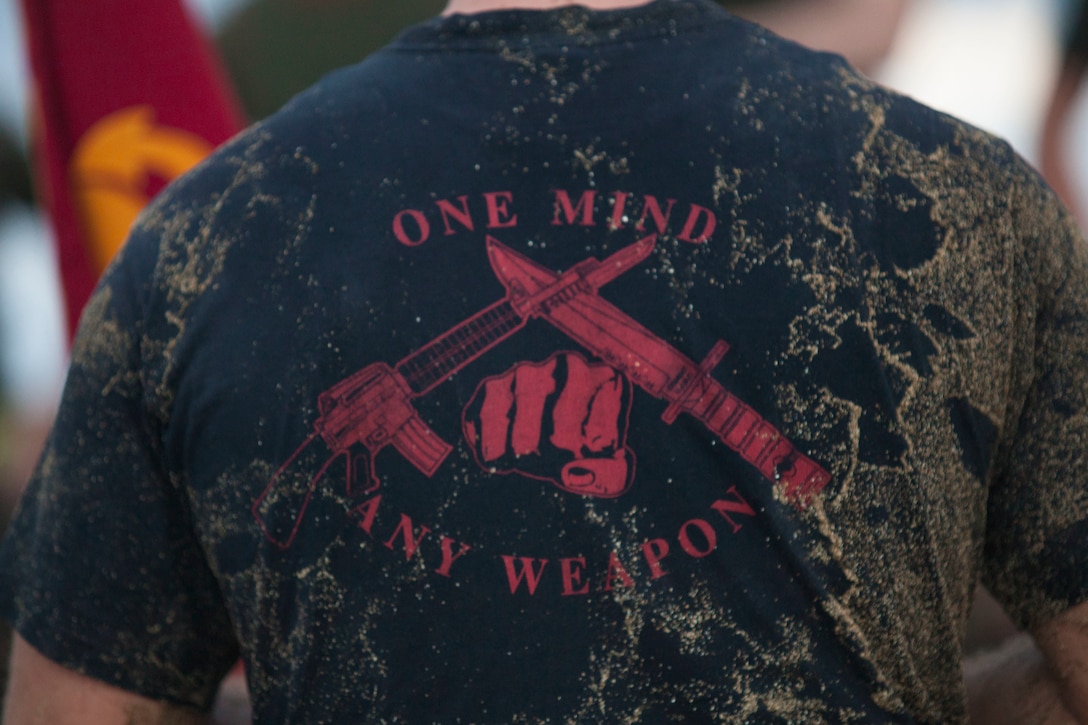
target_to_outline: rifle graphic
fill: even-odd
[[[600,261],[593,257],[582,261],[563,274],[550,273],[550,282],[527,291],[515,282],[507,286],[508,295],[455,326],[394,365],[379,362],[368,365],[320,394],[314,430],[276,472],[253,504],[252,512],[268,540],[285,550],[292,545],[314,491],[334,462],[342,456],[346,466],[346,493],[350,496],[372,492],[381,485],[375,467],[376,454],[389,443],[427,477],[432,476],[452,449],[419,416],[410,401],[429,392],[470,363],[524,326],[537,308],[543,308],[555,300],[595,294],[599,288],[639,264],[652,252],[657,235],[649,235]],[[320,438],[327,451],[314,444]],[[514,296],[521,302],[518,308],[512,302]]]
[[[488,236],[488,254],[494,272],[506,288],[511,305],[522,316],[540,316],[608,364],[626,374],[638,386],[655,397],[670,402],[661,418],[670,425],[684,411],[703,423],[718,439],[759,470],[766,479],[781,486],[787,499],[802,507],[827,485],[831,476],[818,464],[797,450],[781,433],[709,375],[729,350],[726,342],[719,340],[700,366],[588,288],[567,287],[562,295],[542,295],[557,281],[557,275]]]

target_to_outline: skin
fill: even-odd
[[[1013,639],[999,651],[965,664],[965,675],[972,723],[1038,723],[1045,725],[1088,722],[1088,603],[1081,604],[1036,629],[1034,637],[1024,634]],[[52,662],[17,636],[13,646],[11,675],[3,722],[7,725],[29,725],[47,722],[51,725],[192,725],[212,722],[207,715],[143,697],[86,677]],[[507,9],[547,9],[572,4],[561,0],[451,0],[443,14],[470,13]],[[598,9],[613,9],[647,4],[620,0],[581,0],[580,5]]]
[[[40,653],[17,635],[12,643],[11,672],[3,719],[4,725],[206,725],[211,721],[203,714],[146,698],[93,679],[58,665]]]
[[[1035,630],[1034,637],[1024,633],[1013,637],[997,648],[965,663],[965,679],[968,695],[970,722],[997,725],[1008,723],[1030,723],[1034,725],[1064,725],[1088,722],[1088,602],[1071,609]]]

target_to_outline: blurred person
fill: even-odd
[[[1008,144],[874,84],[837,58],[792,44],[703,0],[452,2],[442,16],[409,29],[364,62],[333,74],[228,144],[152,202],[101,284],[82,322],[57,423],[0,558],[0,608],[17,628],[8,722],[202,722],[223,675],[242,654],[256,722],[625,721],[950,722],[1088,718],[1088,368],[1088,256],[1076,223]],[[1026,632],[1005,650],[963,670],[970,596],[983,580]]]
[[[1048,182],[1077,215],[1082,224],[1088,223],[1088,219],[1077,180],[1077,170],[1071,166],[1072,146],[1070,135],[1077,132],[1071,125],[1071,118],[1082,92],[1085,72],[1088,67],[1088,2],[1077,0],[1070,3],[1070,16],[1073,20],[1064,40],[1057,78],[1045,112],[1041,137],[1040,168]]]
[[[0,369],[0,532],[5,530],[45,438],[47,427],[35,412],[14,401],[16,391],[10,390],[9,376]],[[16,205],[30,205],[33,201],[28,163],[14,135],[5,125],[0,125],[0,227],[3,226],[4,215]],[[0,682],[7,683],[7,669],[11,635],[10,626],[5,622],[0,624]],[[4,315],[0,314],[0,361],[8,360],[11,356],[1,345],[11,344]]]
[[[25,420],[18,406],[12,404],[12,392],[5,383],[9,378],[0,369],[0,528],[5,524],[25,481],[23,474],[29,475],[25,461],[27,442],[24,438],[28,428],[33,429],[37,427]],[[29,205],[33,202],[29,170],[26,159],[13,134],[0,124],[0,223],[4,214],[16,205]],[[8,340],[10,336],[4,335],[4,315],[0,314],[0,341]],[[0,349],[0,364],[9,357],[4,350]]]

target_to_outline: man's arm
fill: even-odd
[[[1075,607],[1036,629],[1034,638],[1026,634],[1017,635],[997,650],[972,659],[966,664],[965,673],[971,722],[976,724],[997,725],[1004,723],[1038,723],[1042,725],[1062,725],[1088,722],[1088,602]]]
[[[41,654],[17,635],[13,642],[10,679],[5,705],[3,723],[7,725],[203,725],[209,721],[200,713],[143,697],[87,677],[59,665]]]
[[[1035,631],[1035,638],[1053,673],[1065,705],[1076,718],[1076,722],[1088,724],[1088,603],[1084,603],[1066,612]]]

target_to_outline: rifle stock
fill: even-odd
[[[363,368],[321,394],[318,399],[319,416],[314,425],[314,431],[275,473],[264,490],[254,502],[252,511],[267,538],[284,550],[293,543],[316,488],[339,457],[344,456],[346,468],[345,494],[349,496],[365,495],[381,486],[374,465],[376,454],[390,442],[415,467],[430,478],[453,448],[424,423],[410,403],[411,391],[401,376],[385,363],[378,362]],[[321,462],[322,448],[315,445],[319,437],[324,443],[328,456]]]

